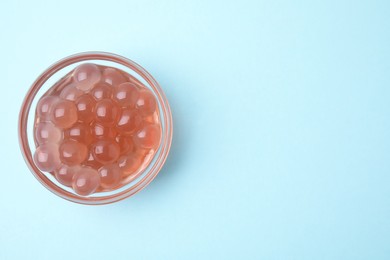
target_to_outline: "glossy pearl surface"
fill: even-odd
[[[136,145],[140,146],[142,148],[156,148],[159,144],[159,142],[161,138],[161,130],[159,126],[154,124],[146,124],[134,135],[133,139]]]
[[[62,133],[60,129],[56,127],[50,122],[41,122],[36,125],[35,130],[35,140],[36,140],[38,144],[49,143],[58,143],[62,138]]]
[[[121,179],[122,175],[121,170],[117,164],[110,164],[104,166],[100,168],[98,172],[99,172],[101,183],[101,187],[105,189],[108,189],[116,187],[119,183]]]
[[[95,107],[96,121],[106,126],[111,126],[115,124],[118,118],[120,113],[120,109],[116,103],[113,100],[109,99],[104,99],[97,102]]]
[[[135,84],[128,82],[118,85],[114,90],[114,97],[119,105],[123,107],[133,108],[135,105],[139,97],[139,90],[135,85]]]
[[[97,189],[100,185],[100,178],[99,174],[97,170],[90,167],[86,167],[84,166],[79,169],[74,175],[72,181],[72,185],[73,189],[77,194],[85,196],[89,195],[96,191]]]
[[[60,96],[63,99],[67,100],[74,101],[80,97],[80,96],[84,94],[85,93],[74,86],[76,85],[73,84],[71,84],[67,86],[61,91]]]
[[[77,109],[75,103],[71,101],[67,100],[61,100],[56,103],[53,106],[51,113],[51,120],[54,124],[56,126],[60,128],[67,128],[71,126],[75,123],[77,122]]]
[[[121,113],[117,122],[117,129],[120,133],[129,135],[130,134],[134,133],[140,126],[143,120],[141,115],[136,110],[124,109],[121,112]]]
[[[66,186],[71,187],[72,185],[73,176],[74,176],[79,167],[71,167],[63,164],[57,169],[56,169],[54,173],[57,180],[57,181]]]
[[[36,165],[40,170],[48,172],[52,172],[54,170],[59,166],[61,162],[60,161],[58,149],[58,145],[47,143],[37,147],[35,151],[34,156],[33,158]]]
[[[93,144],[92,148],[92,152],[95,159],[99,162],[103,164],[107,164],[112,163],[116,161],[120,155],[120,149],[119,145],[115,142],[110,140],[101,140]]]
[[[72,140],[67,140],[60,144],[59,151],[61,162],[65,164],[70,166],[79,165],[87,158],[88,153],[88,149],[86,145],[82,143]]]
[[[123,83],[127,81],[126,77],[123,74],[120,70],[108,67],[103,70],[102,81],[108,84],[109,85],[114,87]]]
[[[146,90],[142,90],[141,92],[140,90],[138,97],[136,101],[136,107],[142,115],[147,116],[152,114],[156,111],[157,103],[156,105],[156,100],[154,96],[150,91]]]
[[[54,104],[58,99],[58,97],[52,96],[43,96],[39,101],[37,105],[36,113],[38,118],[41,120],[39,121],[46,121],[50,119],[50,113]]]
[[[74,70],[73,77],[77,88],[83,91],[88,91],[93,88],[96,83],[100,81],[101,77],[101,72],[99,68],[94,64],[88,63],[86,63],[79,66]]]
[[[83,95],[78,98],[75,103],[77,108],[77,112],[78,118],[79,121],[85,123],[90,123],[95,117],[93,112],[96,104],[96,101],[89,95]]]

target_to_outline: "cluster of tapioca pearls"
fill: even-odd
[[[147,88],[131,80],[124,72],[114,68],[87,63],[79,66],[71,73],[56,84],[53,90],[39,100],[36,111],[35,140],[37,147],[34,156],[34,160],[38,168],[43,171],[53,173],[56,179],[62,184],[73,188],[76,193],[86,196],[100,190],[112,190],[122,185],[122,180],[138,172],[144,162],[145,156],[158,147],[161,137],[161,130],[155,97]]]

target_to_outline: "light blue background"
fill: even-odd
[[[390,1],[384,1],[156,1],[18,1],[4,0],[0,2],[1,61],[0,66],[3,97],[0,105],[2,117],[0,158],[2,167],[0,197],[0,259],[333,259],[390,259]],[[53,62],[70,54],[92,50],[115,52],[134,60],[148,70],[161,84],[171,104],[175,127],[173,146],[168,161],[158,176],[145,190],[133,197],[112,205],[96,207],[77,205],[54,196],[37,182],[27,168],[20,153],[17,137],[17,116],[25,93],[36,77]]]

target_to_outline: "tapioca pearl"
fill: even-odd
[[[39,145],[45,143],[57,143],[61,141],[62,137],[62,131],[58,128],[54,126],[51,122],[41,122],[36,125],[35,130],[35,138],[37,142]]]
[[[122,110],[119,119],[117,123],[117,129],[119,133],[126,134],[128,135],[133,133],[138,129],[142,122],[142,116],[139,114],[137,110],[123,109]]]
[[[151,149],[153,148],[157,148],[160,142],[161,138],[161,129],[159,125],[153,124],[144,124],[136,133],[133,137],[134,143],[141,148],[147,148]]]
[[[77,171],[79,168],[79,166],[72,166],[72,167],[62,164],[59,168],[54,171],[54,174],[57,181],[62,184],[66,186],[71,187],[72,185],[72,180],[74,175]]]
[[[153,152],[151,148],[146,148],[138,146],[135,145],[134,152],[135,153],[142,157],[144,157],[151,153],[152,152]]]
[[[87,166],[93,168],[97,170],[103,166],[103,164],[97,161],[94,157],[92,152],[90,152],[86,160],[83,162],[82,163],[83,166]]]
[[[121,84],[127,81],[126,77],[117,69],[111,68],[106,68],[103,70],[102,81],[112,86],[116,86]]]
[[[95,107],[95,111],[96,121],[105,126],[113,126],[116,122],[118,119],[120,113],[120,109],[116,103],[110,99],[104,99],[97,102]]]
[[[134,149],[134,143],[131,137],[125,136],[117,136],[115,139],[118,144],[120,148],[120,152],[122,155],[133,151]]]
[[[121,170],[117,164],[110,164],[102,167],[98,170],[100,177],[101,182],[100,185],[103,189],[108,189],[115,188],[119,183],[121,179],[122,175]]]
[[[77,108],[74,102],[66,100],[60,100],[54,104],[51,113],[51,120],[54,124],[56,126],[60,128],[67,128],[71,127],[74,123],[76,123],[78,118],[77,115]]]
[[[41,171],[50,172],[54,171],[61,164],[59,156],[58,145],[49,143],[39,145],[35,151],[33,158],[36,165]]]
[[[146,123],[150,123],[152,124],[157,122],[155,119],[154,113],[155,114],[154,112],[153,114],[143,117],[143,121],[148,122]]]
[[[100,185],[100,178],[99,174],[97,170],[89,167],[80,167],[76,172],[73,177],[72,182],[72,187],[74,191],[78,194],[83,196],[87,196],[93,193],[97,190]]]
[[[90,93],[95,99],[95,100],[110,99],[112,98],[113,91],[113,87],[112,86],[107,84],[108,83],[97,83]]]
[[[75,87],[75,84],[71,84],[67,86],[61,91],[60,96],[61,98],[66,100],[73,101],[77,100],[78,98],[84,94],[84,92],[79,89]]]
[[[119,85],[115,86],[114,91],[114,97],[120,106],[130,108],[134,108],[139,96],[139,90],[135,85],[135,84],[128,82],[126,82]]]
[[[78,118],[79,121],[85,123],[90,123],[95,117],[94,113],[93,113],[96,103],[96,102],[93,97],[92,97],[88,94],[86,94],[81,96],[77,99],[75,103],[77,108]]]
[[[40,121],[46,121],[50,119],[50,115],[53,105],[58,101],[58,97],[52,96],[43,96],[39,101],[37,105],[36,111],[38,118],[39,116]]]
[[[91,129],[92,137],[93,137],[97,139],[114,139],[117,135],[116,129],[113,127],[104,126],[98,123],[95,123],[91,125]]]
[[[61,143],[59,150],[61,162],[69,166],[72,166],[79,165],[85,160],[86,160],[88,153],[88,149],[86,145],[73,140],[66,140]]]
[[[76,123],[76,124],[69,128],[64,131],[64,138],[74,140],[78,142],[83,144],[88,145],[92,142],[93,137],[92,136],[91,130],[89,125],[80,123]]]
[[[157,105],[155,96],[148,90],[140,90],[138,98],[136,102],[136,107],[143,116],[147,116],[152,114],[156,111]]]
[[[118,165],[122,172],[123,176],[128,176],[134,174],[141,166],[143,161],[142,160],[142,156],[138,155],[140,154],[133,153],[129,153],[129,154],[121,156],[118,160]]]
[[[108,140],[101,140],[99,141],[98,141],[92,145],[92,153],[95,159],[99,162],[103,164],[110,164],[114,162],[119,158],[120,154],[120,148],[118,144],[114,141]]]
[[[88,91],[93,88],[94,85],[100,81],[102,75],[100,70],[99,67],[94,64],[88,63],[87,63],[79,65],[74,71],[73,76],[77,88],[85,92]]]

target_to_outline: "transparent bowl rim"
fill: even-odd
[[[28,91],[22,104],[19,116],[18,134],[21,150],[24,158],[30,170],[42,185],[55,194],[65,199],[76,203],[90,205],[100,205],[112,203],[122,200],[135,194],[148,185],[157,175],[163,166],[167,158],[171,146],[173,131],[173,127],[171,110],[167,99],[162,89],[155,79],[142,67],[133,61],[122,56],[116,54],[105,52],[82,52],[66,57],[58,61],[45,70],[34,82]],[[56,185],[42,172],[35,165],[28,140],[27,126],[28,122],[28,117],[32,103],[36,96],[39,90],[48,79],[60,70],[75,63],[89,60],[99,60],[113,62],[124,66],[135,72],[147,82],[153,90],[161,106],[160,113],[162,117],[164,127],[163,128],[162,138],[157,157],[153,165],[139,182],[120,192],[105,196],[99,197],[84,197],[69,192]]]

